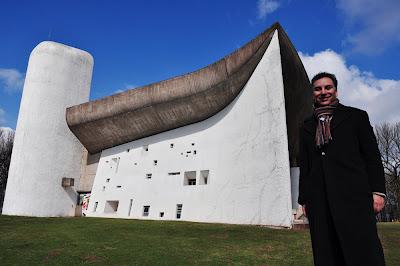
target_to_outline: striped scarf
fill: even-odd
[[[319,148],[329,143],[332,139],[330,125],[332,118],[333,113],[339,103],[340,102],[337,98],[334,102],[329,105],[325,106],[321,106],[319,107],[314,105],[314,115],[318,121],[315,138],[316,146]]]

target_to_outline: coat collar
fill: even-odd
[[[332,130],[337,127],[345,120],[350,116],[349,107],[343,105],[339,103],[333,114],[332,120],[331,123],[331,130]],[[313,115],[312,116],[305,120],[304,122],[304,126],[305,130],[312,134],[315,134],[316,130],[317,122]]]

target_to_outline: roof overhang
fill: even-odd
[[[278,31],[281,49],[282,65],[285,89],[285,101],[286,99],[286,87],[301,85],[302,89],[310,83],[296,51],[279,23],[275,23],[271,27],[231,54],[212,64],[197,71],[173,78],[116,94],[100,99],[67,108],[66,117],[67,123],[70,129],[90,153],[95,153],[111,147],[204,120],[214,115],[231,103],[244,87],[267,49],[274,33]],[[288,91],[296,91],[299,89],[293,88]],[[293,66],[284,66],[288,64]],[[299,108],[291,108],[295,110]]]

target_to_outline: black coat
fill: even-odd
[[[344,265],[360,265],[384,265],[383,253],[376,229],[376,221],[373,206],[372,192],[378,192],[385,193],[385,187],[384,172],[375,136],[366,112],[358,109],[339,104],[334,112],[331,124],[332,141],[322,149],[315,148],[315,135],[317,122],[314,117],[306,119],[300,131],[300,164],[299,203],[306,206],[310,227],[314,257],[315,265]]]

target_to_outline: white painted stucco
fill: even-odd
[[[282,70],[278,37],[276,31],[269,47],[242,92],[230,105],[214,116],[204,121],[114,147],[103,151],[99,163],[87,214],[89,216],[113,217],[147,219],[176,220],[177,204],[183,204],[181,219],[189,221],[247,224],[258,224],[290,227],[292,223],[291,185]],[[185,171],[196,171],[197,177],[196,185],[184,185],[184,175]],[[200,171],[209,170],[208,184],[201,184]],[[149,215],[143,216],[143,206],[150,206]],[[106,203],[108,201],[118,201],[118,209],[114,212],[116,202]],[[179,175],[168,175],[173,172],[179,172]],[[150,180],[145,176],[152,173]],[[162,211],[164,216],[160,217]]]
[[[91,55],[84,51],[53,42],[45,41],[36,46],[30,56],[23,92],[20,108],[7,186],[2,214],[13,215],[44,216],[74,216],[76,201],[76,193],[74,188],[61,188],[61,177],[75,178],[75,184],[79,184],[80,168],[82,156],[82,146],[68,128],[66,123],[65,114],[67,107],[88,101],[93,67],[93,59]]]

